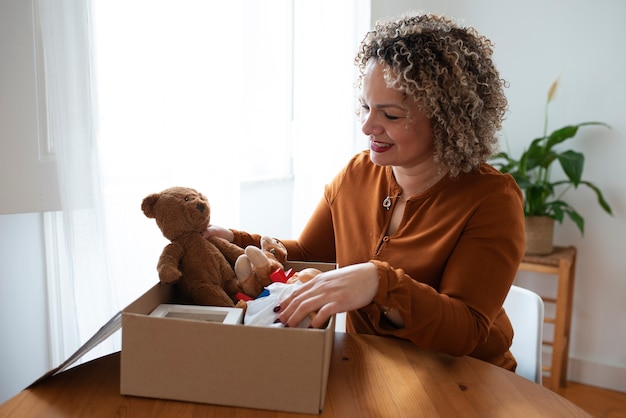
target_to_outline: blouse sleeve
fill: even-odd
[[[281,240],[287,249],[289,260],[293,260],[317,262],[336,262],[335,239],[332,217],[327,192],[320,201],[308,221],[302,232],[297,240]]]

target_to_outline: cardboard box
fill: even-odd
[[[121,394],[129,395],[292,412],[318,414],[323,408],[334,334],[334,317],[325,329],[310,329],[259,327],[175,318],[149,316],[158,305],[175,303],[172,286],[156,285],[122,311]],[[334,264],[294,263],[288,266],[298,271],[306,267],[315,267],[324,270],[336,268]]]
[[[334,336],[335,316],[325,329],[313,329],[260,327],[220,322],[233,322],[227,314],[212,315],[210,319],[189,319],[188,312],[197,313],[196,309],[184,310],[185,315],[150,315],[159,305],[176,303],[173,287],[157,284],[123,310],[115,315],[81,347],[59,366],[49,371],[30,385],[34,385],[69,368],[94,347],[122,328],[121,375],[120,394],[291,412],[318,414],[323,409]],[[287,267],[298,271],[304,268],[313,267],[326,271],[336,268],[335,264],[290,262]]]

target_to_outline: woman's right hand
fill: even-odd
[[[303,284],[289,296],[281,301],[277,309],[280,313],[280,319],[283,324],[294,327],[303,321],[308,314],[316,312],[315,318],[311,321],[311,325],[316,328],[322,327],[333,314],[355,310],[371,303],[378,289],[379,279],[377,267],[373,263],[368,262],[348,266],[318,274],[312,279]]]
[[[217,236],[222,238],[230,242],[234,242],[234,233],[229,229],[216,225],[209,225],[207,229],[204,231],[202,233],[203,238],[207,239],[212,236]]]

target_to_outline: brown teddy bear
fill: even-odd
[[[259,293],[263,291],[263,287],[270,285],[273,282],[272,275],[278,270],[282,272],[287,261],[287,251],[284,245],[278,240],[267,236],[263,236],[260,241],[261,247],[249,246],[245,248],[245,253],[238,258],[235,265],[235,271],[239,280],[259,283],[262,287],[258,289]],[[250,277],[255,276],[255,281]]]
[[[259,283],[255,275],[249,275],[241,280],[237,278],[233,265],[244,252],[242,248],[219,237],[203,238],[201,233],[206,230],[210,222],[210,207],[206,197],[192,188],[182,187],[173,187],[145,197],[142,203],[142,210],[147,217],[155,219],[164,236],[171,241],[163,250],[157,265],[160,282],[166,284],[175,282],[181,297],[193,304],[232,307],[238,303],[237,294],[241,293],[254,298],[263,290],[263,284]]]

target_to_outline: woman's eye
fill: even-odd
[[[385,113],[385,117],[389,120],[396,120],[401,118],[398,116],[396,116]]]

